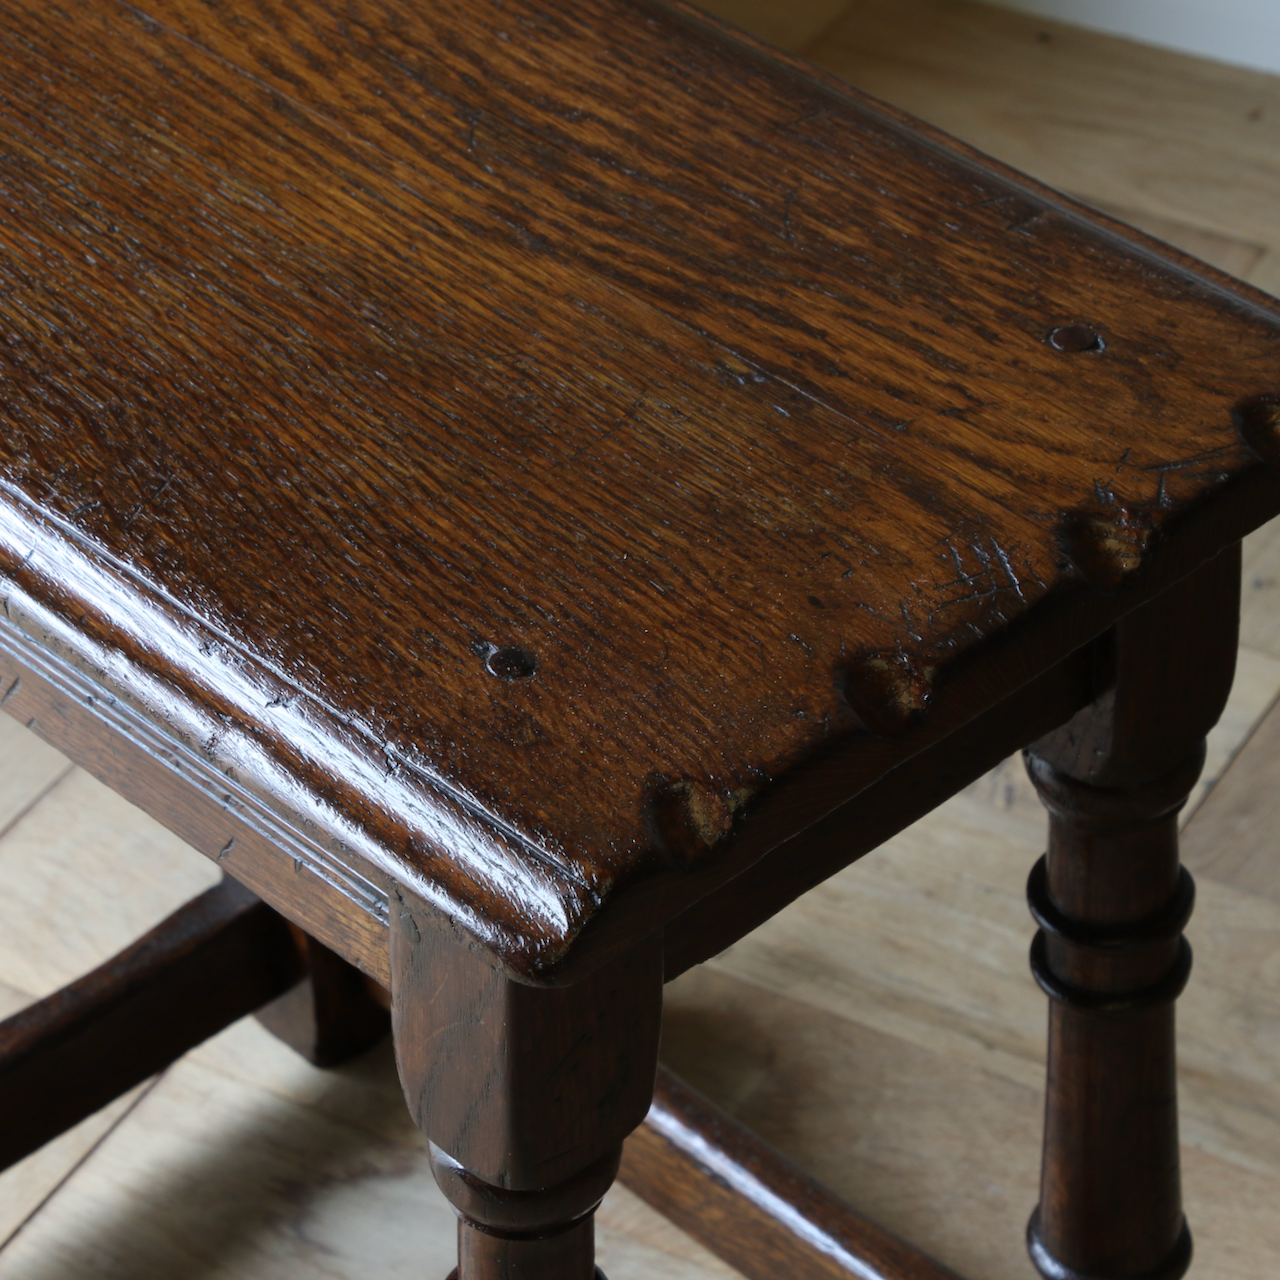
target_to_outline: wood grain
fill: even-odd
[[[1029,924],[1021,892],[1027,866],[1044,839],[1042,810],[1030,822],[975,793],[957,800],[789,909],[710,970],[704,965],[667,989],[671,1012],[664,1041],[671,1063],[866,1214],[933,1250],[961,1274],[1019,1280],[1028,1272],[1018,1235],[1033,1195],[1042,1072],[1044,1002],[1024,969]],[[446,1273],[455,1224],[416,1148],[388,1052],[336,1074],[316,1071],[247,1022],[196,1052],[0,1256],[0,1274],[26,1280],[190,1272],[277,1280],[325,1267],[344,1280],[375,1273],[399,1280]],[[1197,969],[1180,1009],[1185,1188],[1197,1230],[1198,1267],[1217,1280],[1250,1280],[1266,1273],[1278,1243],[1270,1207],[1280,1172],[1275,1074],[1277,907],[1201,879],[1201,904],[1192,923]],[[15,848],[14,833],[0,842],[11,909],[38,920],[44,908],[38,865],[52,859],[75,890],[65,909],[93,934],[95,914],[128,915],[134,900],[107,898],[93,888],[96,849],[82,833],[117,825],[129,810],[86,779],[72,814],[61,805]],[[730,1274],[640,1203],[615,1194],[600,1213],[601,1262],[610,1279],[704,1280]],[[23,935],[22,944],[44,966],[60,964],[60,938],[48,927]],[[137,811],[121,846],[147,846],[151,824]],[[745,947],[768,946],[768,959],[750,970]],[[168,853],[183,868],[184,850],[171,839]],[[726,976],[756,976],[765,987]]]
[[[1094,660],[1087,647],[1051,671],[1028,684],[943,741],[907,760],[863,793],[773,849],[716,892],[701,898],[667,924],[664,939],[664,965],[669,979],[723,951],[805,893],[882,844],[972,782],[1009,751],[1017,751],[1043,733],[1064,723],[1089,702],[1094,692]]]
[[[0,677],[5,691],[0,706],[49,745],[72,756],[84,769],[151,815],[188,844],[281,908],[282,914],[326,942],[385,985],[389,985],[385,893],[341,860],[340,851],[280,822],[268,806],[179,740],[160,732],[100,684],[0,624]],[[358,910],[342,910],[342,902],[357,901]]]
[[[661,1020],[662,962],[660,937],[612,961],[573,986],[547,988],[519,982],[494,967],[461,937],[441,929],[421,904],[400,903],[392,936],[393,979],[391,1005],[397,1064],[411,1116],[431,1141],[480,1183],[534,1204],[546,1190],[575,1178],[584,1168],[615,1156],[623,1141],[643,1119],[652,1095]]]
[[[132,8],[81,0],[52,27],[35,4],[6,0],[3,48],[6,201],[4,523],[10,620],[298,831],[372,883],[396,881],[460,922],[518,972],[547,972],[628,893],[708,862],[727,876],[1086,641],[1120,611],[1256,525],[1280,506],[1280,489],[1234,434],[1231,406],[1272,386],[1277,322],[1263,304],[892,115],[677,12],[585,0],[556,9],[362,5],[341,17],[318,2],[239,15],[188,0]],[[1069,356],[1044,341],[1066,322],[1096,325],[1106,351]],[[502,647],[533,654],[535,673],[507,681],[488,669]],[[647,927],[688,903],[676,890],[644,897]],[[716,137],[690,165],[683,138]]]
[[[290,931],[304,970],[304,979],[271,1003],[255,1009],[256,1020],[309,1061],[321,1067],[335,1067],[358,1056],[390,1033],[389,993],[315,939],[293,925]]]
[[[1030,927],[1021,893],[1029,862],[1043,846],[1043,812],[1003,807],[1007,772],[959,798],[797,902],[719,959],[670,985],[664,1053],[687,1077],[852,1203],[968,1276],[1021,1280],[1029,1273],[1019,1233],[1035,1194],[1035,1142],[1042,1111],[1043,1002],[1024,967]],[[348,1280],[375,1274],[406,1280],[447,1274],[455,1227],[406,1118],[389,1052],[337,1074],[314,1071],[248,1021],[186,1059],[0,1255],[0,1275],[21,1280],[198,1274],[247,1280],[286,1280],[318,1270]],[[1273,900],[1216,883],[1197,867],[1201,902],[1190,928],[1197,968],[1179,1011],[1185,1194],[1197,1228],[1197,1275],[1243,1280],[1271,1274],[1280,1249],[1274,1205],[1280,1192],[1280,1106],[1276,1091],[1280,915]],[[1079,130],[1060,130],[1061,112],[1039,109],[1026,88],[1024,46],[976,41],[896,0],[903,45],[937,48],[938,100],[972,82],[1008,100],[999,120],[1035,154],[1063,154],[1081,172],[1104,172],[1124,186],[1115,207],[1140,210],[1142,191],[1187,209],[1199,201],[1224,220],[1267,179],[1234,151],[1233,131],[1247,128],[1251,79],[1235,81],[1241,112],[1177,110],[1207,79],[1133,45],[1104,93],[1092,50],[1062,69],[1060,85],[1076,82]],[[149,889],[165,877],[150,861],[145,882],[132,875],[158,837],[140,814],[126,832],[127,809],[81,776],[0,841],[6,884],[5,969],[49,984],[99,959],[81,954],[125,919],[127,932],[148,926]],[[614,1192],[599,1214],[601,1261],[611,1280],[725,1278],[730,1272],[625,1192]],[[1242,847],[1270,866],[1266,812],[1272,748],[1261,738],[1251,790],[1221,792],[1225,817],[1240,803],[1258,804],[1259,824],[1233,823],[1209,853]],[[1241,708],[1217,758],[1224,765],[1270,696],[1259,682],[1255,710]],[[1252,578],[1277,581],[1277,565],[1257,538]],[[63,914],[54,920],[44,876],[54,868],[66,894]],[[114,883],[96,874],[109,849],[134,846],[138,858],[117,857]],[[1269,645],[1274,626],[1264,609],[1244,639]],[[1191,858],[1198,822],[1215,820],[1212,805],[1194,818],[1183,847]],[[1197,149],[1215,150],[1214,181],[1206,186]],[[877,66],[910,73],[908,59],[879,55]],[[183,872],[182,849],[172,839],[164,847]],[[1228,771],[1253,768],[1248,747]],[[1261,605],[1272,587],[1251,589]]]
[[[1033,1263],[1048,1280],[1071,1274],[1179,1280],[1191,1262],[1192,1238],[1182,1210],[1176,1069],[1175,1004],[1191,973],[1191,951],[1182,934],[1195,901],[1194,882],[1179,862],[1178,815],[1204,767],[1206,734],[1223,713],[1235,668],[1241,556],[1237,545],[1119,621],[1098,655],[1105,691],[1071,721],[1034,743],[1025,753],[1028,771],[1049,813],[1048,851],[1032,870],[1027,887],[1028,906],[1039,928],[1031,947],[1031,970],[1050,1001],[1041,1197],[1028,1225],[1027,1240]]]

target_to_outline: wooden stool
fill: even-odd
[[[1031,873],[1032,967],[1051,1005],[1043,1188],[1028,1234],[1035,1266],[1053,1280],[1175,1280],[1191,1259],[1179,1192],[1173,1006],[1191,965],[1181,931],[1193,904],[1174,825],[1233,677],[1241,537],[1280,511],[1280,313],[1273,302],[683,8],[610,0],[360,3],[73,0],[55,16],[32,0],[0,0],[0,655],[3,707],[223,866],[229,878],[105,968],[0,1026],[1,1157],[11,1162],[249,1010],[317,1062],[337,1062],[381,1034],[387,989],[403,1089],[459,1220],[460,1280],[589,1280],[593,1215],[654,1095],[663,982],[710,956],[1021,748],[1051,815],[1049,852]],[[708,1239],[749,1275],[943,1276],[945,1271],[875,1231],[667,1079],[627,1176],[687,1225],[705,1207]]]

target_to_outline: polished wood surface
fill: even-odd
[[[1029,860],[1043,844],[1044,815],[1015,761],[848,871],[803,898],[729,953],[668,986],[668,1051],[693,1080],[857,1206],[968,1275],[1021,1280],[1029,1273],[1019,1233],[1035,1195],[1033,1163],[1041,1102],[1044,1002],[1024,968],[1029,924],[1021,894]],[[365,1278],[376,1260],[389,1276],[445,1275],[456,1222],[433,1187],[424,1142],[415,1146],[385,1050],[353,1072],[322,1076],[247,1021],[177,1065],[62,1184],[59,1180],[103,1130],[67,1135],[77,1146],[58,1168],[38,1157],[5,1175],[38,1203],[52,1186],[60,1189],[0,1255],[5,1277],[205,1274],[274,1277],[314,1271]],[[974,87],[981,145],[1086,196],[1107,192],[1112,206],[1148,213],[1147,225],[1229,268],[1275,231],[1268,193],[1275,174],[1271,98],[1248,76],[1083,34],[1039,44],[1037,20],[975,5],[858,0],[840,34],[842,48],[860,37],[880,96],[925,86],[961,126],[967,88]],[[1201,904],[1191,922],[1197,969],[1179,1010],[1185,1169],[1200,1273],[1227,1280],[1267,1276],[1280,1247],[1275,1240],[1274,903],[1206,876],[1202,863],[1225,853],[1265,886],[1266,743],[1238,757],[1193,822],[1214,826],[1196,846]],[[161,833],[74,772],[0,841],[6,867],[5,979],[36,996],[97,962],[96,940],[110,935],[103,956],[165,913],[164,874],[138,878]],[[601,1261],[611,1279],[728,1275],[688,1239],[620,1191],[601,1212]],[[1275,693],[1275,661],[1262,651],[1278,616],[1254,609],[1232,706],[1213,739],[1198,802]],[[51,755],[35,741],[4,769],[5,816],[15,787]],[[1247,586],[1256,603],[1275,596],[1275,570],[1253,556]],[[39,887],[56,865],[64,885],[54,920]],[[173,842],[170,874],[202,874],[201,864]],[[1025,25],[1025,41],[983,42],[990,25]],[[5,1236],[24,1214],[0,1186]],[[117,875],[104,881],[101,864],[118,845]],[[781,17],[819,8],[818,0],[795,0]],[[1189,227],[1203,213],[1221,240]]]
[[[16,228],[4,283],[6,426],[0,518],[10,710],[88,762],[114,734],[128,749],[103,768],[247,884],[377,979],[384,927],[399,1078],[460,1224],[458,1280],[588,1279],[594,1270],[592,1214],[653,1085],[662,979],[758,921],[777,866],[795,861],[794,890],[867,851],[845,837],[862,822],[882,838],[917,815],[915,758],[950,783],[1034,736],[1035,779],[1055,815],[1049,861],[1033,885],[1035,975],[1053,1000],[1044,1178],[1028,1241],[1045,1276],[1176,1277],[1190,1258],[1178,1187],[1171,1003],[1186,977],[1173,811],[1196,781],[1199,741],[1227,698],[1235,634],[1218,644],[1239,539],[1280,509],[1280,395],[1269,380],[1280,329],[1272,303],[685,11],[580,0],[549,16],[532,7],[300,8],[241,17],[189,0],[155,0],[153,15],[86,0],[52,26],[37,6],[12,0],[3,44],[6,192]],[[316,999],[303,1020],[277,1008],[282,1033],[323,1056]],[[697,929],[701,904],[726,906],[716,929]],[[1212,661],[1183,633],[1214,635]]]
[[[1177,813],[1199,775],[1202,750],[1192,753],[1180,768],[1143,786],[1111,791],[1078,782],[1031,753],[1029,765],[1051,816],[1050,853],[1033,871],[1027,896],[1040,928],[1032,948],[1032,970],[1051,1001],[1044,1157],[1040,1200],[1027,1230],[1032,1261],[1047,1280],[1071,1276],[1127,1276],[1179,1280],[1192,1260],[1191,1236],[1182,1208],[1178,1137],[1174,1006],[1191,973],[1191,951],[1181,934],[1194,904],[1194,886],[1188,874],[1178,875]]]
[[[595,1273],[593,1214],[617,1172],[622,1142],[643,1120],[653,1094],[661,1019],[663,968],[659,940],[599,967],[575,985],[551,988],[519,982],[490,964],[457,929],[444,930],[426,904],[400,901],[393,921],[391,1008],[398,1071],[413,1120],[431,1141],[435,1178],[459,1216],[458,1280],[591,1280]]]
[[[617,1173],[622,1148],[610,1150],[570,1178],[536,1190],[511,1190],[484,1183],[432,1144],[432,1167],[438,1184],[458,1215],[458,1267],[449,1280],[591,1280],[599,1274],[594,1261],[594,1213]]]
[[[91,974],[0,1024],[0,1103],[7,1118],[2,1158],[12,1163],[137,1084],[144,1075],[164,1068],[252,1008],[259,1023],[313,1064],[329,1067],[348,1061],[382,1037],[389,995],[289,925],[232,880],[226,879]],[[956,1280],[954,1273],[876,1227],[668,1070],[660,1067],[645,1122],[628,1141],[620,1172],[624,1184],[748,1278],[767,1280],[781,1274],[818,1280]],[[560,1227],[565,1246],[549,1259],[552,1276],[593,1275],[591,1217],[620,1169],[616,1148],[551,1193],[510,1192],[484,1183],[433,1144],[431,1160],[438,1181],[458,1214],[461,1251],[494,1255],[470,1259],[477,1274],[501,1277],[536,1226]],[[284,986],[290,989],[262,1007],[259,1002]]]
[[[1085,646],[1056,667],[1029,682],[948,737],[913,756],[850,801],[776,847],[715,892],[696,901],[667,925],[664,934],[664,970],[670,979],[721,952],[840,869],[879,846],[981,776],[1005,756],[1039,737],[1050,726],[1059,727],[1087,705],[1096,685],[1097,665],[1093,646]]]
[[[798,29],[784,44],[869,93],[962,138],[983,151],[1274,294],[1280,293],[1280,249],[1273,209],[1280,194],[1280,77],[1108,35],[1035,14],[968,0],[853,0],[817,34]],[[749,0],[712,0],[712,6],[750,26]],[[784,7],[762,0],[788,17],[821,7],[822,0],[800,0]]]
[[[664,1055],[674,1069],[858,1210],[968,1277],[1023,1280],[1031,1273],[1020,1238],[1038,1181],[1037,1136],[1043,1112],[1045,1002],[1025,966],[1031,924],[1022,892],[1031,858],[1044,842],[1044,813],[1017,760],[804,898],[724,956],[668,985]],[[74,1275],[101,1280],[200,1273],[266,1280],[327,1270],[340,1279],[445,1277],[457,1226],[428,1169],[427,1148],[405,1112],[388,1043],[338,1074],[316,1070],[248,1019],[176,1063],[130,1111],[131,1098],[0,1177],[0,1236],[47,1199],[26,1228],[0,1250],[3,1280]],[[1194,1275],[1241,1280],[1267,1275],[1280,1241],[1272,1208],[1280,1175],[1280,1085],[1274,1073],[1280,909],[1269,899],[1216,880],[1202,864],[1243,793],[1273,790],[1274,758],[1257,734],[1221,773],[1279,687],[1247,652],[1222,738],[1216,732],[1208,780],[1217,784],[1183,835],[1201,898],[1190,925],[1196,965],[1178,1014],[1185,1197],[1197,1239]],[[59,760],[12,722],[0,722],[0,810],[28,813],[0,839],[5,896],[0,944],[3,1013],[90,968],[196,891],[212,866],[77,770],[39,799]],[[731,1280],[732,1272],[618,1186],[597,1215],[600,1263],[610,1280]],[[1233,839],[1265,867],[1266,825],[1235,825]],[[100,872],[104,851],[128,850],[110,882]],[[49,880],[63,884],[57,918],[46,914]]]
[[[0,706],[19,722],[141,808],[220,867],[234,854],[236,878],[262,896],[285,908],[289,918],[386,987],[391,983],[384,897],[342,865],[281,821],[203,757],[150,725],[145,718],[72,665],[15,632],[9,633],[0,621]],[[351,910],[352,899],[359,899],[359,909]]]
[[[398,1067],[411,1115],[426,1135],[481,1182],[510,1191],[534,1193],[561,1183],[614,1152],[643,1119],[652,1096],[661,1020],[663,970],[661,948],[656,942],[599,968],[575,985],[551,988],[520,982],[491,964],[460,932],[442,930],[421,905],[406,904],[399,910],[392,938],[393,975],[391,1006]]]
[[[3,544],[9,574],[7,626],[80,671],[224,787],[232,810],[264,811],[335,916],[380,915],[397,883],[458,921],[518,973],[548,974],[591,939],[637,937],[1100,632],[1121,612],[1280,509],[1280,488],[1235,430],[1234,406],[1273,389],[1277,320],[1265,299],[1165,252],[811,73],[776,62],[684,11],[585,0],[556,9],[363,6],[340,17],[319,3],[240,14],[183,0],[132,8],[82,0],[50,24],[42,7],[6,0],[3,49],[5,406]],[[256,855],[237,837],[223,864],[250,879]]]

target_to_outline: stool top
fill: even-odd
[[[0,0],[0,539],[9,627],[72,663],[285,820],[384,893],[398,884],[434,902],[519,971],[548,970],[622,890],[723,863],[791,834],[1088,640],[1126,609],[1280,510],[1280,487],[1243,438],[1265,452],[1280,418],[1264,395],[1280,388],[1280,305],[1070,203],[799,64],[776,61],[690,12],[607,0],[223,5],[210,0],[70,1]]]

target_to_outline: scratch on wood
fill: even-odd
[[[1021,586],[1008,555],[993,537],[991,542],[1010,585],[1017,595],[1020,601],[1025,601]]]
[[[815,110],[779,126],[780,130],[789,130],[797,127],[826,114],[826,107],[821,107]]]
[[[1220,458],[1223,454],[1231,452],[1232,446],[1221,446],[1216,448],[1199,453],[1188,458],[1172,462],[1154,464],[1145,468],[1145,471],[1162,473],[1184,470],[1201,465],[1213,459]]]
[[[783,224],[784,237],[790,242],[794,242],[795,237],[791,227],[791,212],[793,204],[798,194],[798,188],[788,192],[785,202]]]

